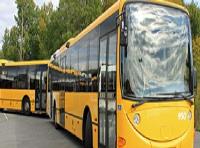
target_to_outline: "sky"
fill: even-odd
[[[15,0],[0,0],[0,51],[2,48],[2,41],[5,29],[8,28],[10,29],[12,26],[16,24],[16,23],[14,19],[14,15],[18,14],[17,13],[17,10],[15,2]],[[51,1],[53,4],[55,9],[57,6],[58,8],[59,0],[34,0],[38,6],[40,6]],[[186,3],[191,2],[191,0],[185,0]],[[193,0],[197,2],[200,0]],[[200,6],[200,1],[199,4]]]
[[[15,0],[0,0],[0,51],[2,48],[2,43],[3,45],[2,41],[5,29],[7,28],[9,29],[16,24],[14,17],[14,15],[17,15],[17,7],[15,3]],[[59,0],[34,0],[37,5],[40,6],[51,1],[53,4],[55,9],[57,6],[58,8]]]

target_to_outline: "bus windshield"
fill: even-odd
[[[190,38],[189,19],[187,14],[177,9],[152,4],[138,3],[133,3],[126,6],[126,13],[127,39],[127,46],[126,50],[122,50],[121,54],[122,64],[122,81],[123,95],[127,97],[158,97],[175,97],[174,93],[175,94],[180,93],[183,95],[191,95],[189,87],[190,66],[191,62],[189,60]]]

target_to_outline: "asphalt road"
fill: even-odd
[[[42,116],[32,115],[34,116],[26,116],[18,114],[5,112],[3,113],[0,112],[0,148],[81,148],[83,147],[81,141],[79,140],[74,136],[68,132],[62,129],[56,130],[53,125],[49,120],[49,119]],[[196,133],[195,144],[195,148],[200,148],[200,133]]]
[[[40,116],[26,116],[18,114],[8,113],[0,113],[0,148],[81,148],[83,147],[81,141],[77,139],[77,138],[66,131],[62,129],[56,130],[53,125],[49,120],[50,119]]]
[[[200,133],[198,131],[195,136],[195,148],[200,148]]]

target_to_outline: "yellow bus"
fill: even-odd
[[[190,22],[188,12],[184,7],[177,3],[163,0],[119,0],[77,36],[71,39],[52,55],[49,67],[49,91],[51,98],[51,114],[56,127],[59,125],[70,132],[83,141],[85,147],[89,148],[93,147],[120,148],[193,148],[194,136],[194,90],[196,87],[196,72],[193,66],[191,34]]]
[[[3,109],[21,111],[25,114],[28,115],[31,113],[46,113],[47,93],[47,73],[49,60],[33,61],[27,61],[17,62],[4,60],[0,60],[0,108]]]

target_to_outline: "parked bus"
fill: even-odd
[[[3,109],[22,111],[24,114],[28,115],[31,113],[46,113],[47,83],[47,73],[49,60],[35,61],[27,61],[17,62],[2,60],[0,60],[0,108]]]
[[[162,0],[119,0],[84,30],[74,38],[65,43],[51,58],[49,68],[49,91],[51,98],[51,114],[56,127],[59,125],[76,136],[84,142],[85,147],[90,148],[104,147],[109,148],[120,147],[129,148],[133,147],[140,148],[148,148],[152,147],[163,148],[175,147],[188,148],[193,148],[194,136],[194,88],[196,88],[196,72],[193,66],[191,34],[190,22],[188,12],[185,8],[176,3]]]

